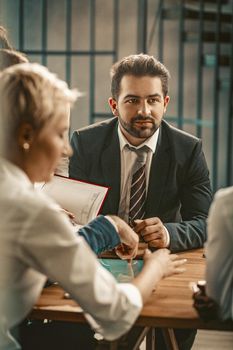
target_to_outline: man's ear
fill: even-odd
[[[34,135],[35,133],[33,128],[31,125],[31,124],[25,122],[21,124],[18,130],[18,143],[20,147],[21,148],[25,149],[25,143],[29,149],[30,148],[32,144],[34,139]]]
[[[166,112],[168,104],[169,104],[170,98],[167,94],[164,99],[164,114]]]
[[[108,100],[109,105],[113,114],[113,115],[118,116],[117,102],[114,98],[110,97]]]

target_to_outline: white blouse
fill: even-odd
[[[233,186],[219,190],[215,195],[215,197],[210,209],[208,220],[208,239],[206,248],[207,264],[206,274],[207,286],[207,294],[215,300],[220,305],[220,315],[223,320],[229,319],[233,320]]]
[[[116,339],[128,330],[137,318],[142,307],[142,301],[140,293],[133,284],[117,284],[112,275],[100,265],[96,257],[82,237],[73,232],[73,228],[65,214],[61,213],[55,203],[38,190],[34,189],[28,178],[22,170],[4,159],[0,159],[0,211],[1,215],[0,226],[0,349],[20,349],[20,345],[10,336],[9,329],[24,319],[34,305],[40,294],[47,276],[52,280],[56,280],[79,304],[86,311],[88,321],[95,330],[109,340]]]

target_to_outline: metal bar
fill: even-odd
[[[212,172],[212,179],[213,189],[215,192],[217,188],[218,178],[218,153],[219,147],[218,143],[219,135],[218,136],[219,116],[219,67],[220,45],[220,36],[221,24],[220,20],[221,8],[221,0],[217,0],[216,8],[217,12],[216,17],[216,29],[215,33],[216,37],[215,42],[215,49],[216,63],[214,73],[214,89],[213,118],[214,123],[213,136],[213,149]]]
[[[213,128],[213,121],[211,120],[198,120],[190,118],[183,118],[183,124],[194,125],[196,126],[197,124],[203,127],[208,127]],[[166,115],[166,120],[169,121],[174,122],[178,122],[178,118],[175,116],[170,116]]]
[[[90,115],[89,119],[91,125],[94,121],[95,102],[95,56],[91,54],[90,59]],[[90,19],[89,17],[90,25],[90,51],[94,52],[95,50],[95,0],[89,0],[89,7]]]
[[[47,64],[47,27],[47,0],[42,0],[42,36],[41,41],[42,49],[40,52],[40,53],[42,56],[42,64],[45,65]]]
[[[203,68],[202,70],[203,64],[203,37],[204,23],[203,19],[204,11],[204,0],[200,0],[199,7],[199,13],[198,34],[198,57],[197,78],[197,103],[196,118],[199,122],[202,118],[202,106],[203,98],[202,100],[203,92]],[[202,137],[202,131],[201,124],[197,123],[196,133],[198,137]]]
[[[79,56],[92,55],[100,55],[98,56],[105,55],[114,55],[115,53],[115,51],[106,51],[102,50],[98,51],[89,50],[91,51],[72,50],[68,51],[64,50],[23,50],[24,53],[32,55],[44,54],[45,55],[71,55],[76,56],[81,55]]]
[[[183,90],[184,81],[183,83],[184,77],[184,44],[183,40],[184,26],[184,8],[185,0],[180,0],[180,6],[179,4],[180,9],[179,18],[179,46],[178,67],[178,108],[177,112],[178,116],[178,128],[182,129],[183,127],[183,101],[184,95]]]
[[[227,139],[227,175],[226,182],[227,186],[233,185],[233,139],[232,135],[233,131],[233,1],[232,4],[232,12],[231,33],[231,49],[230,72],[229,77],[230,75],[230,82],[229,97],[228,118]]]
[[[24,47],[24,0],[20,0],[19,3],[19,35],[19,44],[18,42],[19,47],[19,51],[23,51]]]
[[[165,341],[166,346],[168,350],[179,350],[179,349],[175,335],[174,330],[173,328],[163,328],[161,329],[163,336],[163,337]]]
[[[114,0],[114,10],[113,17],[114,21],[113,28],[113,48],[114,52],[113,57],[113,62],[115,62],[118,60],[119,42],[119,2],[118,0]]]
[[[146,53],[147,51],[147,15],[148,1],[146,0],[138,0],[138,19],[137,42],[137,52],[140,53]]]
[[[72,17],[72,0],[66,0],[66,80],[69,86],[71,83],[71,56],[68,52],[72,51],[71,50],[71,41]]]
[[[158,28],[158,25],[161,19],[162,12],[161,3],[162,3],[160,0],[157,6],[157,10],[156,8],[155,13],[152,25],[150,31],[148,32],[148,36],[147,51],[149,52],[154,39],[156,33]],[[161,40],[157,40],[158,46]],[[158,34],[157,35],[158,37]]]
[[[153,327],[151,327],[148,332],[146,336],[146,349],[148,350],[157,349],[155,339],[156,339],[155,328]]]
[[[160,20],[159,18],[159,32],[158,49],[158,56],[160,61],[163,62],[164,54],[163,50],[164,34],[163,14],[164,4],[164,0],[159,0]]]

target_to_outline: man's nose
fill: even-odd
[[[151,112],[150,105],[146,102],[148,101],[143,101],[140,106],[139,111],[138,109],[138,114],[143,116],[147,116],[151,114]]]

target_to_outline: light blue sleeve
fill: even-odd
[[[104,251],[113,249],[115,247],[120,244],[120,239],[118,234],[114,227],[109,220],[102,215],[100,215],[86,225],[79,229],[78,234],[84,238],[90,247],[96,254],[100,254]]]

